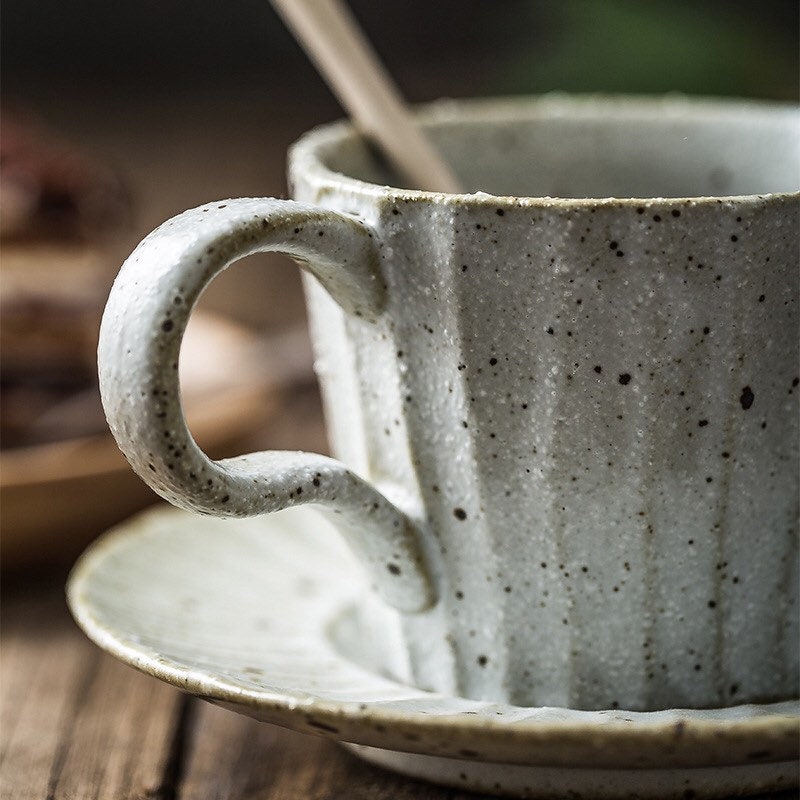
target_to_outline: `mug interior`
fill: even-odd
[[[500,196],[574,198],[690,198],[791,193],[800,190],[800,112],[793,106],[747,101],[698,100],[676,97],[654,98],[569,98],[557,95],[530,99],[441,102],[420,113],[421,122],[469,192],[481,191]],[[349,126],[341,126],[339,135],[330,138],[316,151],[324,169],[368,183],[410,189]]]

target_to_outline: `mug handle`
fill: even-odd
[[[197,445],[188,429],[181,404],[178,371],[179,350],[191,310],[205,287],[234,261],[257,252],[277,251],[288,255],[315,276],[346,312],[373,321],[380,315],[386,291],[379,271],[379,248],[374,234],[364,223],[344,214],[292,201],[267,198],[226,200],[187,211],[161,225],[143,240],[125,262],[113,286],[101,324],[98,355],[101,398],[112,433],[134,470],[154,491],[177,506],[203,514],[224,517],[254,516],[310,502],[331,518],[366,567],[378,594],[390,605],[404,612],[419,612],[433,605],[435,594],[425,559],[421,527],[377,490],[338,461],[316,454],[297,452],[261,452],[213,462]]]

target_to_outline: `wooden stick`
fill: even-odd
[[[271,0],[274,6],[362,132],[376,141],[397,171],[416,188],[446,192],[462,192],[456,177],[414,121],[398,90],[345,5],[338,0]]]

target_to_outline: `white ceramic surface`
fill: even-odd
[[[312,511],[298,508],[259,520],[228,521],[197,517],[172,509],[158,509],[136,517],[95,544],[74,568],[67,594],[75,619],[96,643],[128,664],[208,700],[256,718],[358,745],[354,750],[364,758],[407,775],[475,790],[541,797],[718,797],[797,786],[800,704],[749,705],[707,711],[678,709],[658,712],[579,711],[557,708],[523,708],[424,692],[390,675],[408,668],[392,661],[397,649],[390,640],[400,634],[397,612],[363,604],[366,577],[327,522]]]
[[[444,105],[424,121],[466,185],[495,194],[441,195],[380,185],[392,180],[348,126],[333,126],[308,135],[290,154],[294,201],[230,199],[184,213],[152,233],[128,259],[111,295],[101,335],[101,386],[113,432],[136,469],[163,497],[205,513],[239,517],[309,502],[325,508],[370,568],[372,580],[388,603],[404,611],[404,641],[416,684],[453,694],[523,704],[651,710],[679,705],[700,707],[795,697],[800,691],[798,493],[800,396],[797,275],[800,232],[800,113],[794,108],[753,103],[552,97],[543,99]],[[233,260],[256,250],[282,250],[305,266],[313,335],[336,461],[306,454],[259,454],[213,463],[198,450],[183,422],[174,367],[186,317],[203,287]]]

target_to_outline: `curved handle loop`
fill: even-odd
[[[169,220],[144,239],[124,264],[110,294],[101,326],[98,356],[101,397],[112,433],[135,471],[161,496],[180,507],[208,515],[238,517],[257,515],[311,502],[332,518],[366,566],[379,593],[388,604],[407,612],[422,611],[434,602],[433,586],[425,566],[420,529],[407,515],[341,463],[320,455],[292,452],[265,452],[212,462],[196,444],[187,427],[180,399],[178,356],[188,318],[200,294],[214,277],[236,260],[256,252],[277,251],[290,255],[318,278],[337,302],[348,312],[374,321],[382,310],[384,287],[378,272],[378,246],[368,226],[346,215],[291,201],[271,199],[227,200],[193,209]]]

